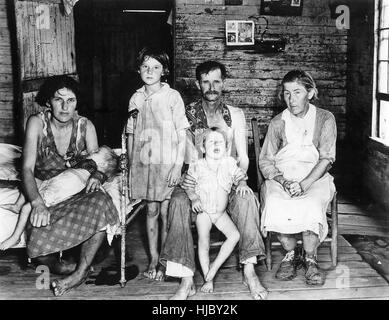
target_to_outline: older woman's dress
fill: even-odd
[[[259,166],[266,180],[261,190],[261,229],[264,234],[269,231],[287,234],[294,234],[309,230],[318,235],[322,242],[328,233],[328,227],[326,217],[326,211],[329,203],[334,195],[335,189],[332,176],[327,173],[313,184],[302,196],[292,198],[288,195],[280,184],[272,179],[281,174],[288,180],[300,182],[307,176],[321,159],[328,159],[332,164],[335,160],[336,134],[336,125],[334,117],[330,112],[310,105],[307,114],[302,118],[296,117],[287,109],[273,119],[270,124],[263,148],[260,155]]]
[[[110,196],[101,191],[89,193],[81,192],[67,200],[48,208],[51,214],[50,221],[50,225],[43,227],[32,227],[30,224],[27,229],[27,249],[28,255],[32,258],[69,249],[82,243],[98,232],[104,229],[109,225],[115,225],[118,221],[118,214]],[[73,157],[78,156],[86,150],[85,136],[86,134],[86,123],[87,119],[83,117],[75,116],[73,122],[73,129],[68,149],[65,157],[58,154],[50,124],[50,112],[39,113],[44,125],[43,132],[43,137],[38,147],[35,171],[35,176],[42,180],[46,180],[55,176],[67,169],[66,165],[66,161]]]

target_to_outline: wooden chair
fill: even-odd
[[[323,242],[331,242],[331,254],[332,266],[334,269],[337,265],[337,261],[338,225],[338,213],[337,192],[335,191],[334,195],[330,203],[329,210],[327,210],[327,217],[330,228],[330,233]],[[258,165],[259,161],[259,157],[264,138],[265,138],[267,130],[267,125],[260,125],[255,117],[251,121],[252,125],[255,154],[257,177],[258,196],[259,198],[261,186],[264,181],[264,179]],[[272,246],[281,245],[278,241],[272,241],[272,232],[268,232],[265,242],[266,256],[266,264],[269,271],[272,269],[272,261],[271,250]],[[302,241],[297,241],[300,243]]]

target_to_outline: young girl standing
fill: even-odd
[[[134,93],[130,100],[129,111],[136,109],[139,111],[136,122],[136,126],[134,129],[134,119],[130,117],[128,121],[127,130],[129,134],[128,149],[131,169],[130,186],[132,199],[143,199],[147,201],[147,233],[151,260],[148,269],[144,274],[148,278],[160,281],[165,277],[160,265],[157,271],[159,257],[158,246],[158,217],[161,216],[161,249],[164,244],[166,236],[167,211],[170,197],[174,187],[179,182],[185,151],[186,129],[190,126],[186,117],[184,104],[180,94],[166,83],[161,81],[161,77],[166,77],[169,73],[169,58],[165,52],[150,48],[145,48],[140,51],[138,58],[138,71],[144,85]]]

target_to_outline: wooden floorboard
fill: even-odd
[[[389,286],[385,279],[367,264],[356,251],[341,235],[339,241],[339,262],[336,269],[331,269],[331,264],[329,244],[324,244],[319,248],[318,257],[320,266],[326,270],[326,283],[321,287],[313,287],[305,284],[303,270],[299,270],[296,278],[291,281],[279,281],[275,279],[275,271],[283,256],[280,248],[275,247],[272,251],[273,261],[273,271],[267,271],[265,265],[261,263],[257,265],[256,270],[262,283],[269,291],[269,300],[310,299],[365,299],[389,297]],[[145,278],[140,274],[123,288],[118,285],[112,286],[97,286],[93,284],[85,284],[69,292],[59,299],[69,300],[96,300],[112,299],[147,300],[161,300],[168,299],[177,289],[178,281],[171,278],[173,281],[158,283]],[[39,290],[35,286],[38,275],[33,269],[21,270],[17,262],[17,258],[14,250],[12,254],[5,253],[0,256],[0,299],[58,299],[52,296],[51,291],[43,289]],[[249,292],[242,282],[242,271],[236,268],[237,257],[233,254],[225,265],[229,264],[235,267],[221,269],[215,279],[215,292],[211,294],[206,294],[199,291],[203,281],[199,271],[195,275],[195,283],[198,290],[197,294],[189,299],[194,300],[252,300]],[[134,258],[132,262],[138,265],[141,271],[146,268],[148,259],[146,253],[144,240],[140,235],[145,231],[142,219],[136,221],[129,227],[127,240],[130,253]],[[115,258],[111,255],[103,264],[95,267],[97,272]],[[5,268],[9,268],[8,273]]]

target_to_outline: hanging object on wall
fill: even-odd
[[[303,7],[303,0],[261,0],[260,15],[286,16],[301,16]]]
[[[41,30],[44,29],[49,30],[50,28],[50,8],[48,5],[44,4],[40,4],[35,8],[36,18],[36,24],[35,22],[36,28]]]
[[[226,26],[225,32],[226,36],[226,46],[250,46],[254,45],[254,22],[247,20],[225,20]]]
[[[269,23],[267,18],[263,16],[250,16],[249,19],[255,19],[256,21],[255,27],[256,33],[260,37],[255,37],[254,52],[257,53],[279,53],[285,51],[286,39],[277,35],[268,35],[267,32],[269,29]],[[260,26],[260,20],[263,20],[265,22],[265,26]]]

